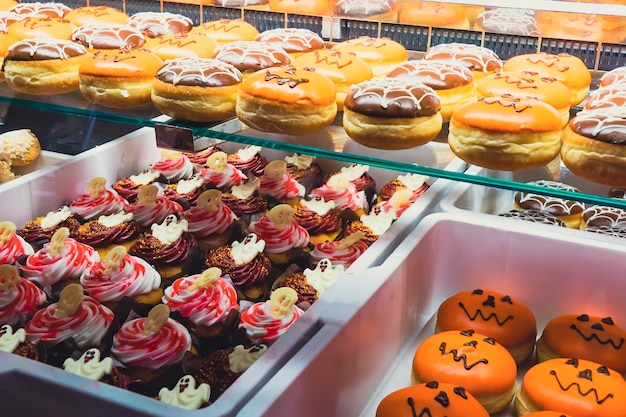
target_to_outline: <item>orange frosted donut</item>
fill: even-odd
[[[65,15],[64,19],[68,20],[77,26],[80,26],[88,24],[101,23],[106,23],[125,24],[129,16],[121,10],[107,6],[85,6],[83,7],[75,8]]]
[[[376,38],[363,36],[341,42],[334,45],[332,49],[339,51],[345,54],[351,53],[362,59],[369,64],[375,77],[380,76],[384,76],[392,67],[401,63],[408,59],[408,52],[405,47],[401,44],[388,38]]]
[[[495,52],[487,48],[469,44],[451,43],[441,44],[431,47],[422,58],[426,60],[440,60],[452,62],[466,66],[470,69],[476,82],[485,77],[502,69],[502,61]]]
[[[237,100],[236,111],[238,118],[246,124],[258,130],[295,135],[302,135],[316,132],[333,122],[337,112],[336,97],[336,89],[332,80],[311,68],[275,67],[256,72],[243,81]]]
[[[291,58],[285,50],[278,46],[269,43],[250,41],[237,41],[221,46],[215,50],[215,59],[216,59],[234,66],[246,77],[262,69],[287,65],[291,63]]]
[[[528,307],[507,295],[488,290],[477,289],[472,291],[464,291],[447,298],[440,306],[437,312],[436,332],[452,330],[471,329],[477,332],[494,338],[510,352],[518,364],[529,358],[533,351],[537,334],[537,328],[535,316]]]
[[[602,75],[600,79],[600,87],[605,87],[609,85],[626,83],[626,66],[621,66],[623,67],[618,67],[607,72]]]
[[[83,46],[68,40],[50,39],[26,39],[14,43],[8,50],[5,57],[3,66],[7,85],[13,89],[27,94],[40,95],[59,94],[73,91],[78,88],[78,67],[89,58],[88,52]]]
[[[591,81],[591,74],[589,70],[581,59],[567,53],[557,54],[542,53],[527,54],[515,56],[507,60],[503,66],[503,71],[518,71],[522,70],[535,71],[545,75],[554,77],[568,87],[570,91],[570,107],[574,107],[583,101],[587,94]]]
[[[515,399],[515,410],[519,416],[543,410],[557,411],[578,417],[623,417],[626,413],[624,406],[626,402],[626,382],[618,372],[602,364],[582,359],[556,358],[532,366],[525,374]]]
[[[626,18],[617,16],[606,16],[589,13],[577,13],[542,11],[536,11],[535,16],[540,32],[543,37],[559,39],[568,39],[586,41],[610,43],[618,43],[623,41],[626,36]]]
[[[80,90],[84,97],[94,103],[105,107],[116,108],[129,108],[141,106],[151,102],[152,80],[163,63],[159,57],[146,50],[136,49],[128,51],[121,50],[113,51],[99,51],[93,54],[91,58],[83,62],[79,68]]]
[[[17,3],[18,5],[17,1],[13,0],[0,0],[0,10],[5,11],[9,10],[10,8],[15,6]]]
[[[477,17],[475,23],[475,29],[488,32],[527,36],[539,36],[540,32],[534,15],[534,11],[530,10],[501,8],[496,8],[483,11]]]
[[[13,44],[18,41],[18,40],[11,36],[5,33],[0,33],[0,68],[3,68],[4,59],[9,48]],[[0,82],[4,82],[5,78],[3,70],[0,70]]]
[[[566,314],[552,319],[547,323],[540,338],[537,342],[537,358],[539,362],[559,357],[575,357],[601,363],[621,373],[626,375],[626,330],[616,324],[611,317],[604,317],[585,314]]]
[[[273,11],[293,14],[325,16],[330,15],[330,11],[331,11],[328,0],[269,0],[269,9]]]
[[[469,163],[491,169],[511,171],[543,166],[552,161],[560,152],[562,127],[561,117],[553,107],[537,100],[505,96],[481,98],[461,105],[453,112],[449,125],[448,142],[452,151],[460,158]]]
[[[561,157],[563,162],[572,173],[588,180],[602,184],[618,187],[626,187],[626,109],[622,107],[603,107],[592,110],[582,110],[569,123],[563,133],[563,144],[561,150]]]
[[[463,416],[482,417],[488,417],[489,415],[482,405],[468,392],[462,387],[442,382],[430,381],[430,382],[413,385],[393,392],[384,397],[377,406],[376,417],[413,417],[418,416],[441,417],[459,417]]]
[[[335,15],[353,18],[397,22],[398,12],[393,0],[337,0],[335,4]]]
[[[71,9],[71,8],[61,3],[47,2],[25,2],[17,4],[9,9],[8,11],[23,16],[39,16],[57,18],[63,18]]]
[[[324,41],[319,35],[314,32],[307,29],[286,28],[284,29],[273,29],[265,31],[256,36],[254,41],[261,42],[267,42],[280,47],[290,54],[293,59],[305,53],[319,50],[324,48]]]
[[[137,29],[132,26],[109,23],[102,23],[98,24],[89,24],[78,27],[74,30],[71,36],[71,40],[80,44],[91,51],[103,49],[123,49],[128,50],[138,48],[144,45],[146,42],[144,35]]]
[[[424,84],[434,89],[441,101],[441,114],[444,122],[448,122],[454,109],[463,103],[473,98],[475,87],[471,71],[465,66],[448,62],[428,60],[411,60],[394,67],[387,75],[388,77],[399,78],[410,78],[416,81]]]
[[[477,97],[490,97],[503,95],[507,94],[518,97],[531,97],[548,104],[554,107],[560,114],[562,121],[562,126],[566,125],[569,119],[570,113],[570,104],[569,89],[561,82],[554,77],[544,75],[534,71],[519,71],[515,72],[503,71],[486,77],[479,81],[476,86],[476,93]]]
[[[409,24],[467,30],[470,29],[470,23],[468,19],[465,6],[451,3],[414,2],[404,4],[401,6],[398,18],[399,22]]]
[[[343,110],[343,105],[346,95],[350,90],[351,86],[372,78],[373,74],[369,65],[363,60],[352,54],[345,54],[338,51],[326,49],[320,49],[300,56],[293,61],[293,66],[297,68],[314,67],[318,73],[328,76],[334,83],[337,93],[337,100],[338,111]]]
[[[76,26],[63,18],[55,18],[34,16],[25,18],[11,24],[7,28],[7,33],[12,36],[18,39],[39,38],[45,38],[69,40]]]
[[[269,5],[268,0],[210,0],[210,3],[215,6],[224,7],[241,8],[259,10],[269,10]]]
[[[24,18],[24,17],[14,13],[5,11],[0,11],[0,32],[2,33],[6,33],[9,25],[13,23],[17,22]]]
[[[397,78],[381,77],[365,81],[353,86],[344,101],[343,118],[343,125],[348,136],[356,142],[368,147],[383,149],[406,149],[422,145],[434,139],[442,129],[442,118],[440,112],[440,101],[434,90],[425,85],[407,78]]]
[[[504,409],[511,401],[514,395],[516,386],[517,366],[511,354],[501,345],[493,339],[470,330],[459,331],[455,330],[437,333],[425,339],[416,350],[412,365],[412,377],[413,383],[418,383],[436,380],[464,387],[471,394],[477,399],[490,414]]]
[[[253,41],[255,37],[259,34],[259,31],[251,24],[239,19],[235,20],[223,19],[206,22],[198,26],[193,27],[190,31],[192,33],[198,33],[210,37],[220,44],[225,44],[237,41]]]
[[[140,12],[134,14],[127,19],[126,24],[134,27],[138,29],[147,37],[152,38],[169,34],[189,32],[193,26],[192,20],[185,16],[178,14],[166,12]]]
[[[159,70],[154,78],[151,99],[156,108],[165,114],[177,119],[199,122],[212,122],[224,120],[235,116],[235,107],[238,91],[243,78],[240,72],[233,66],[214,59],[194,57],[184,57],[176,59],[167,60]]]
[[[186,32],[184,33],[169,34],[153,38],[148,38],[145,47],[146,49],[150,50],[164,60],[188,57],[212,58],[215,54],[218,44],[215,40],[206,36]]]

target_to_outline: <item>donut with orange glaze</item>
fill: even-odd
[[[71,92],[78,88],[78,67],[89,58],[88,52],[84,47],[69,40],[51,39],[25,39],[17,42],[10,46],[6,54],[3,65],[5,78],[8,86],[17,91],[28,94],[37,95],[59,94]]]
[[[517,366],[511,354],[501,345],[493,339],[471,330],[441,332],[428,337],[419,345],[415,352],[412,364],[412,383],[419,383],[436,380],[464,387],[490,414],[495,413],[505,408],[513,398],[516,386]]]
[[[441,114],[444,122],[448,122],[454,109],[463,103],[473,98],[475,91],[475,85],[471,71],[466,67],[462,65],[449,62],[430,60],[409,60],[391,69],[386,76],[394,78],[410,78],[415,81],[420,82],[435,90],[441,102]]]
[[[326,16],[330,15],[331,9],[328,0],[269,0],[269,7],[270,11],[294,14],[307,15]]]
[[[581,103],[587,95],[591,81],[591,72],[580,58],[566,53],[556,54],[540,53],[518,55],[510,58],[503,64],[503,71],[517,71],[524,70],[533,71],[556,78],[568,87],[570,91],[570,107],[573,107]]]
[[[236,113],[239,119],[249,126],[262,131],[295,135],[303,135],[316,132],[333,122],[337,112],[336,97],[336,89],[332,80],[324,75],[316,72],[313,68],[295,68],[291,66],[270,68],[256,72],[245,79],[241,86],[236,105]]]
[[[187,17],[180,14],[165,12],[140,12],[134,14],[127,19],[126,24],[134,27],[140,30],[147,38],[152,38],[169,34],[184,33],[189,32],[193,26],[192,20]]]
[[[626,18],[618,16],[607,16],[590,13],[557,12],[547,11],[536,11],[535,18],[542,36],[547,38],[575,40],[608,43],[622,43],[626,36]]]
[[[453,384],[435,381],[432,381],[410,386],[393,392],[385,396],[378,404],[375,417],[413,417],[417,416],[444,417],[470,416],[475,417],[488,417],[489,415],[482,405],[464,388]]]
[[[62,18],[72,9],[63,3],[47,2],[23,2],[12,7],[7,11],[23,16],[39,16],[57,18]]]
[[[128,50],[142,47],[146,42],[145,36],[137,29],[132,26],[109,23],[102,23],[98,24],[89,24],[78,27],[72,32],[71,40],[80,44],[92,52],[103,49],[123,49]]]
[[[7,31],[8,26],[22,19],[24,17],[11,12],[1,11],[0,12],[0,32],[4,33],[8,32]]]
[[[477,332],[494,338],[510,352],[518,364],[530,357],[533,351],[537,334],[537,328],[535,316],[527,306],[507,295],[489,290],[476,289],[458,293],[446,299],[440,306],[437,312],[436,332],[463,329],[471,329]]]
[[[234,20],[228,19],[221,19],[219,20],[205,22],[192,28],[190,32],[204,35],[210,37],[220,44],[226,44],[237,41],[253,41],[254,39],[259,33],[258,29],[249,23],[239,19]]]
[[[369,65],[363,60],[355,55],[329,49],[320,49],[315,51],[304,54],[292,61],[293,66],[297,68],[313,67],[318,72],[328,77],[334,82],[337,93],[337,101],[338,111],[343,110],[343,104],[346,96],[350,90],[351,86],[372,78],[373,74]]]
[[[537,342],[537,358],[540,362],[559,357],[576,357],[602,363],[622,374],[626,374],[626,330],[615,323],[611,317],[604,317],[585,314],[566,314],[552,319],[547,323],[540,338]]]
[[[34,16],[25,18],[11,24],[7,28],[7,33],[12,36],[18,39],[39,38],[45,38],[69,40],[76,26],[63,18],[55,18]]]
[[[79,70],[79,88],[84,97],[93,103],[106,107],[123,109],[142,106],[151,102],[152,80],[163,63],[162,59],[146,50],[140,49],[132,50],[98,51],[80,65]]]
[[[448,143],[453,153],[466,162],[490,169],[513,171],[544,166],[553,160],[558,155],[561,146],[562,128],[561,117],[554,107],[535,99],[509,96],[486,97],[467,102],[459,107],[453,112],[449,125]]]
[[[126,13],[119,9],[107,6],[82,6],[84,7],[79,7],[72,10],[63,17],[71,22],[76,26],[80,26],[88,24],[101,23],[106,23],[125,24],[129,17]]]
[[[507,94],[518,97],[530,97],[551,105],[558,111],[561,117],[563,127],[568,123],[570,114],[570,104],[569,89],[561,82],[554,77],[544,75],[534,71],[528,70],[521,71],[502,71],[488,76],[479,81],[476,85],[476,97],[490,97],[503,95]]]
[[[465,6],[451,3],[412,2],[401,5],[398,17],[400,23],[456,29],[466,30],[470,29],[470,25]]]
[[[19,41],[12,36],[5,33],[0,33],[0,68],[3,68],[3,64],[5,56],[10,46]],[[0,82],[5,81],[4,70],[0,70]]]
[[[375,77],[382,76],[386,74],[392,67],[401,63],[408,59],[408,52],[403,45],[389,38],[375,38],[367,36],[363,36],[351,39],[335,44],[332,49],[339,51],[345,54],[351,53],[362,59],[369,64]]]
[[[218,46],[217,42],[211,38],[203,35],[186,32],[184,33],[169,34],[152,38],[148,38],[146,43],[145,48],[153,52],[164,60],[189,57],[212,58]]]
[[[515,410],[519,416],[543,410],[557,411],[579,417],[622,417],[626,415],[624,405],[626,401],[626,382],[620,373],[600,363],[583,359],[569,358],[555,358],[534,365],[525,373],[515,399]]]
[[[0,0],[0,10],[3,11],[7,11],[12,7],[13,7],[18,4],[18,2],[14,0]]]
[[[432,47],[424,54],[423,59],[428,60],[447,61],[463,65],[471,70],[475,82],[489,75],[502,70],[503,65],[502,61],[495,52],[487,48],[471,44],[455,43],[445,43],[436,45]]]

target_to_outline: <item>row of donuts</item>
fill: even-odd
[[[21,229],[9,222],[0,222],[0,348],[91,378],[186,408],[206,407],[216,400],[267,348],[290,327],[373,241],[384,231],[366,219],[389,217],[389,208],[394,207],[393,219],[405,208],[382,200],[372,208],[372,216],[353,217],[365,212],[364,190],[371,191],[375,183],[363,166],[324,174],[312,158],[293,156],[286,173],[286,161],[267,161],[254,146],[228,155],[217,147],[198,154],[168,153],[144,172],[117,180],[110,188],[102,177],[89,181],[86,191],[61,208],[26,223]],[[423,180],[419,191],[411,186],[409,177],[398,177],[375,193],[383,198],[408,191],[413,202],[427,187]],[[308,242],[331,255],[311,264],[315,250]],[[255,325],[246,330],[248,313]],[[339,218],[350,214],[350,224]],[[356,201],[363,203],[360,209],[350,204]],[[338,205],[342,201],[354,210]]]
[[[475,289],[454,294],[442,302],[436,313],[435,334],[425,338],[416,349],[412,363],[411,376],[412,386],[391,393],[381,400],[376,413],[377,417],[424,415],[441,416],[471,415],[484,416],[500,412],[512,403],[518,416],[550,411],[544,416],[622,416],[624,397],[626,393],[624,342],[626,331],[615,323],[611,317],[577,313],[553,317],[546,324],[538,341],[536,320],[532,311],[517,299],[493,290]],[[517,377],[524,364],[529,365],[517,387]],[[536,349],[536,362],[532,356]]]

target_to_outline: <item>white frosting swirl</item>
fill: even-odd
[[[287,163],[295,166],[299,169],[306,169],[310,167],[315,159],[315,157],[310,155],[300,155],[295,153],[291,156],[286,156],[284,159]]]
[[[257,154],[259,154],[262,149],[262,147],[258,146],[252,146],[252,145],[238,150],[236,153],[240,160],[245,162],[246,161],[252,160]]]
[[[350,181],[353,181],[359,178],[365,174],[369,171],[369,166],[365,165],[358,164],[354,164],[348,167],[343,167],[340,169],[340,173],[335,175],[341,175]]]
[[[398,176],[397,179],[409,189],[412,191],[415,191],[421,188],[429,177],[418,174],[410,173],[406,173],[408,174]]]
[[[126,213],[122,211],[117,213],[109,215],[102,215],[98,217],[98,221],[107,227],[114,227],[119,225],[123,223],[131,221],[133,218],[133,213]]]

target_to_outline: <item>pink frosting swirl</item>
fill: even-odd
[[[182,213],[182,217],[188,221],[188,232],[200,239],[223,233],[230,227],[232,227],[233,222],[238,217],[224,204],[218,204],[216,211],[212,212],[201,206],[194,206]]]
[[[241,171],[230,164],[226,164],[223,170],[218,170],[210,168],[203,168],[198,175],[203,179],[205,183],[212,183],[217,189],[228,189],[233,186],[241,184],[247,177]]]
[[[20,279],[19,284],[10,288],[5,291],[0,291],[0,325],[7,324],[14,326],[22,323],[35,313],[46,300],[46,294],[33,283],[25,279]]]
[[[340,209],[338,210],[350,209],[355,211],[359,209],[363,209],[365,205],[365,200],[363,196],[352,182],[347,182],[344,187],[338,188],[332,187],[327,184],[325,184],[320,187],[313,189],[310,193],[310,197],[321,197],[328,201],[335,201],[335,208]]]
[[[311,262],[314,264],[325,258],[330,260],[333,265],[341,265],[347,268],[364,252],[369,248],[365,241],[360,240],[345,248],[340,248],[341,241],[328,241],[317,244],[311,252],[310,254]]]
[[[82,194],[69,205],[69,208],[72,213],[77,214],[84,218],[86,220],[94,219],[102,215],[108,215],[116,213],[125,209],[128,204],[126,200],[122,197],[113,189],[106,189],[96,197],[92,197],[88,194]]]
[[[270,217],[264,216],[257,221],[250,224],[247,231],[249,233],[256,233],[259,239],[265,240],[265,251],[268,253],[282,253],[294,248],[302,248],[307,246],[309,241],[309,234],[306,229],[299,225],[294,217],[283,230],[278,229]]]
[[[270,196],[276,198],[279,202],[284,202],[289,199],[304,195],[304,187],[299,183],[286,171],[285,174],[279,179],[270,178],[272,177],[266,175],[260,176],[259,194],[266,196]]]
[[[14,233],[9,240],[5,244],[0,246],[0,264],[14,264],[20,256],[25,255],[32,255],[34,251],[33,247],[29,244],[20,236]]]
[[[150,166],[150,170],[161,173],[169,182],[176,182],[182,179],[188,179],[194,174],[194,165],[185,154],[181,154],[179,158],[176,159],[172,158],[164,158]]]
[[[183,325],[170,318],[164,324],[157,333],[143,334],[145,318],[138,318],[125,323],[113,337],[113,345],[111,349],[112,354],[120,361],[128,366],[147,368],[154,370],[180,362],[185,354],[191,347],[191,336]]]
[[[270,300],[256,303],[241,313],[240,322],[240,327],[244,328],[248,336],[252,341],[265,343],[273,341],[283,334],[288,328],[292,326],[297,319],[302,316],[303,310],[294,305],[290,311],[283,315],[277,318],[271,312]]]
[[[109,309],[93,298],[88,296],[83,296],[82,304],[78,308],[74,314],[61,318],[55,316],[59,304],[51,304],[47,308],[37,311],[31,320],[24,327],[28,339],[35,344],[42,342],[58,343],[71,337],[80,348],[98,345],[110,326],[115,314]]]
[[[149,227],[154,223],[161,224],[169,214],[182,213],[184,208],[178,203],[171,200],[164,196],[156,196],[155,201],[151,204],[146,205],[136,202],[129,205],[125,210],[126,213],[133,213],[133,219],[141,226],[145,228]]]
[[[79,242],[71,238],[67,238],[62,250],[57,256],[53,257],[50,254],[51,243],[47,243],[38,251],[27,258],[25,263],[22,268],[24,276],[40,284],[44,291],[50,292],[52,285],[62,280],[69,279],[78,279],[85,270],[100,260],[99,254],[90,246]]]
[[[207,286],[198,288],[189,288],[196,280],[200,274],[179,278],[169,287],[164,290],[163,302],[171,308],[171,310],[178,311],[183,317],[187,317],[195,324],[207,327],[224,322],[230,310],[238,307],[237,296],[236,292],[232,284],[223,278],[219,278]]]
[[[119,300],[125,296],[132,297],[143,294],[146,294],[160,287],[161,283],[161,276],[154,268],[143,259],[127,254],[126,254],[116,269],[108,273],[106,271],[105,261],[100,261],[94,264],[81,275],[80,282],[83,287],[85,292],[96,299],[101,302]]]

